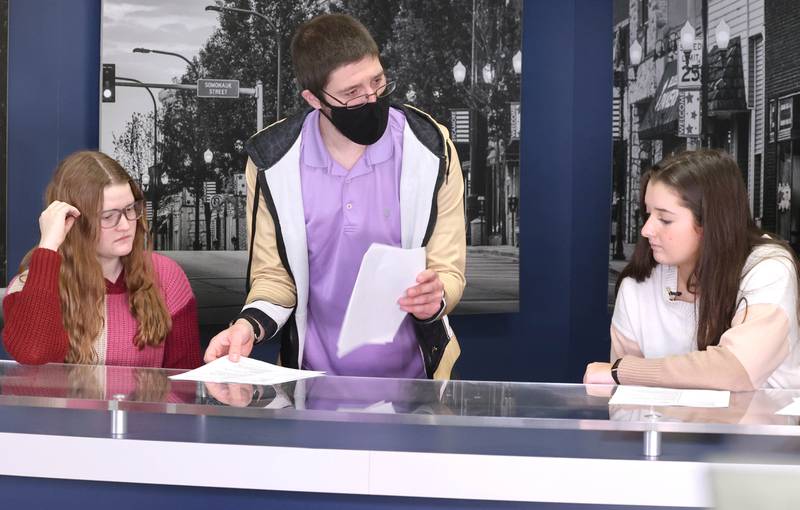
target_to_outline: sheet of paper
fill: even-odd
[[[171,376],[170,379],[177,380],[186,380],[221,383],[235,383],[261,385],[267,385],[278,384],[291,381],[324,375],[324,372],[299,370],[282,367],[254,359],[243,357],[236,363],[230,361],[226,356],[211,362],[196,369],[177,375]]]
[[[613,396],[609,401],[610,405],[666,406],[699,407],[724,408],[729,406],[730,396],[730,391],[682,389],[661,388],[634,386],[618,386]]]
[[[369,344],[384,344],[392,341],[401,323],[407,314],[401,310],[397,302],[407,289],[416,284],[416,276],[425,269],[425,248],[406,249],[373,243],[364,255],[347,309],[337,345],[337,355],[341,358],[359,347]]]
[[[800,416],[800,397],[796,397],[791,404],[788,405],[776,412],[775,414],[779,415],[794,416]]]
[[[371,404],[365,407],[344,406],[340,406],[336,409],[339,411],[372,413],[377,414],[396,414],[396,411],[392,403],[382,400],[381,401]]]

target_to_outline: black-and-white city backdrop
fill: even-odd
[[[522,0],[389,0],[374,2],[367,0],[168,0],[104,0],[102,38],[103,90],[100,148],[120,161],[145,190],[148,201],[147,212],[156,249],[168,252],[185,267],[201,303],[214,302],[215,309],[241,306],[247,246],[245,218],[244,143],[255,131],[305,106],[293,77],[289,47],[294,28],[307,19],[322,12],[347,12],[362,21],[376,38],[386,72],[399,83],[392,101],[411,104],[427,112],[450,129],[464,169],[468,251],[466,292],[457,313],[518,311],[520,225],[519,166]]]
[[[752,213],[758,225],[788,241],[797,250],[800,246],[800,64],[800,6],[796,0],[614,0],[613,55],[613,189],[610,242],[609,303],[617,273],[623,268],[641,231],[642,219],[639,207],[640,179],[644,171],[665,157],[690,148],[711,147],[728,151],[738,163],[747,186]]]

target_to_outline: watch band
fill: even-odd
[[[612,378],[617,385],[621,385],[621,383],[618,377],[618,371],[620,363],[622,360],[622,358],[619,358],[612,364],[611,369],[611,374]]]
[[[240,314],[231,322],[231,326],[237,319],[243,319],[247,321],[251,326],[253,330],[254,335],[254,339],[253,341],[254,345],[259,343],[265,339],[261,337],[262,333],[262,329],[261,326],[256,319],[248,315],[244,314]]]

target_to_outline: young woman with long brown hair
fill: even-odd
[[[798,262],[789,245],[766,234],[753,223],[741,171],[730,156],[715,150],[685,151],[658,164],[643,177],[641,209],[645,222],[631,261],[620,275],[611,329],[611,363],[590,363],[583,378],[586,383],[628,384],[688,388],[706,388],[745,391],[763,387],[800,387],[800,354],[798,346]]]
[[[70,155],[60,163],[46,191],[46,207],[39,219],[41,238],[39,245],[25,256],[18,276],[11,281],[3,302],[5,321],[3,339],[7,352],[20,363],[39,364],[48,362],[182,368],[195,368],[201,364],[196,304],[186,276],[174,261],[151,251],[147,244],[147,223],[144,214],[144,196],[127,172],[114,160],[101,152],[83,151]]]

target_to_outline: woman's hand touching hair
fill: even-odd
[[[80,211],[73,206],[67,203],[59,201],[53,201],[41,214],[39,218],[39,222],[41,237],[39,244],[39,248],[45,248],[53,251],[57,251],[65,239],[77,219],[80,215]]]

